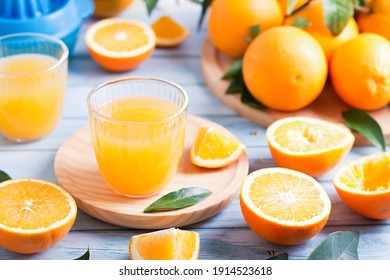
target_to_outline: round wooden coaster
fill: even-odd
[[[325,120],[344,124],[342,117],[341,112],[347,110],[348,106],[338,97],[331,85],[328,82],[321,95],[311,104],[306,108],[293,112],[282,112],[269,109],[256,109],[244,104],[240,100],[240,95],[236,94],[224,94],[229,85],[229,81],[222,80],[221,78],[226,72],[232,64],[234,60],[220,52],[216,49],[209,38],[206,38],[202,46],[201,61],[201,67],[205,81],[212,93],[222,102],[228,107],[244,117],[262,126],[266,127],[275,121],[281,118],[293,116],[305,116],[319,118]],[[370,115],[378,122],[382,129],[386,139],[386,143],[390,145],[390,107],[388,106],[379,110],[369,112]],[[356,146],[362,146],[371,145],[369,141],[360,134],[355,133],[356,138],[355,143]]]
[[[89,127],[84,127],[64,142],[56,154],[55,163],[55,173],[58,181],[75,199],[79,208],[90,215],[100,220],[116,225],[130,228],[145,229],[158,229],[183,226],[199,222],[209,218],[218,213],[228,205],[238,193],[242,182],[248,174],[249,165],[247,155],[243,154],[237,161],[226,167],[218,169],[207,169],[194,166],[190,160],[190,149],[197,132],[202,125],[213,125],[229,133],[226,129],[215,123],[199,117],[188,116],[185,147],[179,169],[172,182],[159,194],[148,198],[134,199],[117,194],[104,182],[96,162],[91,140]],[[144,209],[153,202],[166,193],[190,186],[197,186],[206,188],[212,191],[211,195],[196,205],[174,211],[154,213],[143,213]]]

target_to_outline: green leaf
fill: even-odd
[[[144,1],[146,5],[147,10],[149,15],[151,14],[155,7],[158,2],[158,0],[144,0]]]
[[[8,174],[3,171],[0,170],[0,183],[7,180],[11,179],[11,178]]]
[[[242,71],[242,66],[243,60],[241,59],[237,59],[239,60],[236,60],[224,75],[224,76],[221,78],[225,80],[228,79],[233,78],[238,76],[241,75]]]
[[[275,255],[268,258],[267,260],[286,260],[290,259],[287,257],[289,256],[288,253],[280,253],[282,254]]]
[[[175,210],[191,206],[196,204],[200,202],[210,195],[212,192],[204,188],[198,187],[191,187],[187,188],[183,188],[177,191],[171,192],[163,196],[150,205],[144,209],[145,214],[146,213]]]
[[[242,89],[241,102],[251,107],[258,109],[265,109],[266,107],[265,105],[261,103],[252,96],[245,84],[244,84]]]
[[[310,21],[302,17],[298,17],[300,16],[296,17],[294,21],[291,25],[302,29],[305,29],[311,26],[313,24]]]
[[[359,232],[343,231],[338,231],[332,233],[314,249],[314,251],[309,255],[308,260],[357,260],[359,259],[357,251],[359,240]]]
[[[202,24],[204,20],[206,13],[213,0],[204,0],[202,4],[202,8],[200,17],[198,23],[198,30],[200,30],[202,26]]]
[[[295,5],[297,4],[298,0],[289,0],[288,2],[287,11],[283,11],[283,12],[287,12],[287,15],[291,14],[294,9]]]
[[[90,258],[90,256],[89,245],[88,248],[86,252],[81,256],[73,260],[89,260]]]
[[[354,8],[352,0],[322,0],[323,10],[325,23],[332,35],[335,36],[339,35],[347,24],[349,20],[354,14]]]
[[[241,92],[243,85],[243,80],[242,76],[237,76],[239,77],[234,78],[227,89],[225,93],[228,94],[230,94],[241,93]]]
[[[364,136],[374,145],[378,147],[383,151],[386,151],[386,143],[384,135],[380,126],[369,114],[364,111],[356,109],[349,109],[348,111],[342,112],[342,116],[347,125],[350,129],[358,132]]]
[[[259,24],[255,24],[257,25],[250,26],[249,28],[251,35],[253,39],[257,37],[260,34],[261,28]]]

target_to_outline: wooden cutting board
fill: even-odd
[[[215,123],[200,117],[188,116],[184,153],[178,171],[167,187],[159,194],[146,198],[131,198],[119,195],[106,184],[99,170],[95,157],[92,145],[89,126],[83,128],[77,132],[64,142],[57,152],[55,160],[55,173],[59,184],[72,194],[76,201],[79,208],[90,215],[100,220],[116,225],[129,228],[146,229],[158,229],[183,226],[199,222],[214,216],[225,208],[235,197],[239,192],[242,182],[248,174],[249,165],[248,158],[245,153],[235,162],[224,168],[212,169],[199,168],[190,162],[190,150],[194,139],[200,127],[204,125],[212,125],[230,134],[227,129]],[[163,195],[181,188],[191,186],[203,187],[213,191],[211,195],[196,205],[178,210],[155,213],[143,213],[144,209],[153,202]]]
[[[229,81],[222,80],[221,78],[230,67],[234,60],[220,52],[216,49],[209,38],[206,38],[202,46],[201,61],[201,66],[204,78],[206,83],[213,94],[228,107],[244,117],[262,126],[266,127],[275,121],[281,118],[293,116],[305,116],[319,118],[325,120],[344,124],[341,113],[349,108],[336,94],[331,85],[327,83],[322,93],[312,104],[305,108],[294,112],[282,112],[269,109],[256,109],[242,103],[239,94],[224,94],[229,85]],[[388,106],[379,110],[368,112],[380,125],[386,138],[386,143],[390,145],[390,107]],[[356,138],[355,145],[360,146],[372,145],[367,139],[358,133],[354,133]]]

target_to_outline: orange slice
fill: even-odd
[[[374,154],[362,157],[338,169],[333,180],[335,188],[341,199],[352,209],[359,214],[369,218],[381,220],[390,218],[390,152]]]
[[[117,72],[131,70],[147,59],[151,54],[155,47],[156,39],[153,29],[148,25],[141,21],[127,19],[111,18],[96,22],[88,28],[85,37],[87,47],[93,59],[101,66],[107,70]]]
[[[190,31],[188,30],[170,17],[165,15],[159,18],[152,26],[153,29],[156,35],[156,45],[159,47],[173,47],[177,46],[186,40],[190,35]]]
[[[326,192],[316,180],[305,174],[293,170],[282,168],[265,168],[254,172],[247,176],[243,183],[240,193],[240,204],[243,215],[247,223],[252,230],[261,237],[270,242],[285,245],[294,245],[303,243],[321,231],[328,219],[331,209],[331,202]]]
[[[279,166],[296,170],[307,174],[314,177],[320,176],[330,170],[336,165],[348,154],[352,147],[355,139],[350,130],[340,125],[314,118],[302,117],[290,117],[277,120],[269,126],[266,132],[266,136],[271,153],[274,159]]]
[[[75,202],[71,195],[59,186],[49,182],[37,179],[18,179],[5,181],[0,184],[0,246],[17,253],[28,254],[40,252],[49,248],[61,240],[69,231],[73,225],[77,214],[77,207]]]
[[[200,248],[200,242],[199,233],[192,231],[188,231],[172,228],[169,229],[161,230],[149,233],[132,236],[129,243],[129,250],[130,258],[134,260],[194,260],[198,259]]]
[[[205,126],[200,128],[191,150],[191,160],[194,165],[207,168],[218,168],[226,166],[237,160],[244,152],[246,148],[236,138],[213,126]]]

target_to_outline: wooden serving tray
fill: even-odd
[[[104,182],[97,165],[91,141],[89,126],[83,128],[65,141],[56,154],[55,163],[55,173],[58,181],[75,199],[79,208],[90,215],[98,219],[112,224],[129,228],[146,229],[158,229],[183,226],[195,223],[209,218],[218,213],[228,205],[238,193],[242,182],[248,174],[249,165],[247,156],[245,152],[237,161],[226,167],[218,169],[206,169],[195,166],[190,162],[190,150],[198,129],[203,125],[213,125],[229,133],[226,129],[215,123],[202,118],[189,115],[185,141],[185,147],[179,169],[172,182],[159,194],[151,197],[139,199],[130,198],[117,194]],[[200,186],[211,190],[212,194],[198,204],[193,206],[174,211],[154,213],[143,213],[143,209],[166,193],[190,186]]]
[[[204,78],[206,83],[213,94],[228,107],[244,117],[262,126],[266,127],[278,119],[291,116],[305,116],[318,118],[333,122],[344,123],[341,113],[349,108],[336,94],[331,85],[327,83],[321,95],[311,104],[307,107],[298,111],[292,112],[282,112],[269,109],[256,109],[240,102],[240,94],[224,94],[229,85],[229,81],[222,80],[221,78],[231,66],[234,60],[220,52],[215,48],[209,37],[205,39],[202,47],[201,58],[201,66]],[[368,112],[380,125],[386,138],[386,143],[390,145],[390,107],[388,106],[379,110]],[[354,133],[356,137],[355,146],[364,146],[371,145],[368,140],[358,133]]]

